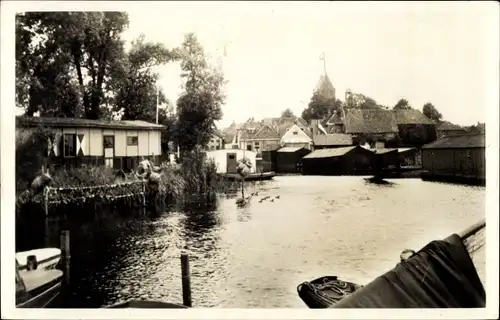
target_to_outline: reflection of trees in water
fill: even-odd
[[[186,235],[189,237],[197,238],[210,231],[219,224],[219,218],[217,210],[217,199],[213,197],[209,199],[198,199],[194,198],[182,205],[182,211],[186,217],[185,223]]]

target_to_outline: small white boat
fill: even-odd
[[[45,248],[16,253],[16,308],[43,308],[49,305],[59,294],[63,276],[63,271],[55,269],[61,258],[61,250],[57,248]]]
[[[26,251],[16,253],[16,259],[19,264],[20,271],[23,271],[27,269],[28,257],[34,256],[36,260],[38,265],[37,269],[48,269],[55,268],[59,262],[61,258],[61,250],[58,248],[42,248]]]

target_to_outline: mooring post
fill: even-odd
[[[43,195],[44,207],[45,215],[47,218],[49,210],[48,208],[49,196],[48,198],[49,192],[49,188],[51,187],[45,187],[43,190]]]
[[[61,257],[64,274],[64,283],[66,286],[69,284],[70,274],[70,234],[69,230],[62,230],[60,236],[60,241]]]
[[[182,284],[183,304],[188,307],[192,307],[191,290],[190,279],[189,260],[189,256],[187,253],[183,252],[182,254],[181,252],[181,264]]]

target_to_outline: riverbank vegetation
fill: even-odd
[[[180,148],[180,164],[161,163],[161,174],[157,186],[157,192],[163,197],[170,199],[181,199],[190,194],[212,194],[229,188],[217,175],[215,163],[207,160],[203,150],[216,128],[214,122],[222,118],[221,107],[225,100],[223,89],[225,82],[222,71],[210,64],[202,46],[194,34],[187,34],[179,47],[168,48],[160,43],[148,42],[143,35],[127,44],[121,35],[128,27],[128,15],[124,12],[31,12],[16,15],[16,101],[18,106],[23,108],[26,116],[45,116],[113,120],[138,120],[156,122],[157,100],[159,104],[158,122],[168,129],[162,135],[162,153],[171,152],[172,145]],[[138,180],[134,173],[122,172],[109,168],[88,165],[74,168],[53,167],[47,155],[48,141],[52,133],[46,128],[38,128],[34,131],[16,130],[16,189],[18,193],[28,189],[35,176],[42,174],[42,167],[50,168],[51,185],[59,187],[72,187],[115,184],[120,182]],[[168,100],[161,88],[156,88],[159,75],[156,68],[169,63],[180,63],[183,92],[177,100],[177,113],[173,112],[173,102]]]

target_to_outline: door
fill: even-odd
[[[113,167],[114,153],[114,136],[110,135],[106,135],[104,136],[103,137],[103,145],[104,163],[106,167],[110,167],[111,168]]]
[[[229,173],[237,173],[237,168],[236,153],[227,153],[227,165],[226,172]]]

